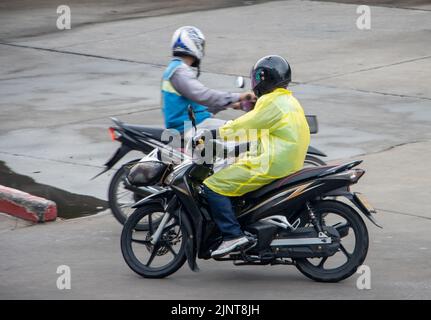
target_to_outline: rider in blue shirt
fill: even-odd
[[[210,89],[203,85],[198,79],[200,62],[204,54],[205,39],[203,34],[198,28],[190,26],[185,26],[176,30],[173,36],[172,41],[173,58],[163,74],[162,85],[162,107],[166,128],[178,130],[180,132],[184,132],[184,122],[189,121],[188,112],[188,107],[191,105],[194,111],[198,127],[210,129],[216,129],[224,124],[224,120],[217,119],[213,118],[213,114],[225,109],[229,106],[239,108],[239,101],[249,99],[255,95],[251,92],[239,93],[234,93],[226,92]],[[197,72],[193,69],[197,67]]]

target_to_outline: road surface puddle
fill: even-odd
[[[8,187],[13,188],[41,197],[54,201],[57,205],[58,216],[67,219],[91,215],[95,214],[109,207],[106,201],[90,196],[76,194],[57,188],[47,185],[41,184],[36,182],[30,177],[13,172],[3,161],[0,161],[0,184]]]

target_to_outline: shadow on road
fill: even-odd
[[[92,215],[109,207],[107,202],[94,197],[71,193],[64,190],[47,185],[37,183],[31,178],[27,176],[18,174],[14,172],[2,161],[0,161],[0,184],[9,187],[14,188],[41,197],[54,201],[57,205],[58,212],[58,216],[66,219]]]

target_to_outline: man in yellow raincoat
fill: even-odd
[[[229,197],[240,196],[257,189],[275,180],[291,174],[302,168],[310,140],[310,131],[302,107],[287,88],[291,78],[291,70],[287,61],[279,56],[271,55],[262,58],[253,66],[251,77],[253,90],[258,98],[255,109],[240,117],[227,123],[219,129],[220,136],[225,139],[234,139],[256,141],[257,145],[255,152],[249,152],[232,165],[219,171],[205,180],[205,191],[214,221],[218,225],[223,237],[223,241],[219,248],[212,252],[212,257],[220,257],[247,245],[249,241],[244,235],[236,218]]]

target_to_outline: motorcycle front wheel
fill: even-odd
[[[124,225],[121,236],[121,249],[124,259],[127,264],[133,271],[142,276],[148,278],[163,278],[168,276],[175,272],[182,267],[186,260],[186,242],[191,232],[191,228],[186,217],[179,218],[173,215],[169,217],[161,233],[157,242],[153,244],[151,240],[157,229],[160,224],[152,222],[154,217],[164,216],[166,214],[161,206],[153,204],[136,209]],[[140,224],[144,218],[149,227],[147,231],[136,230],[136,226]]]

